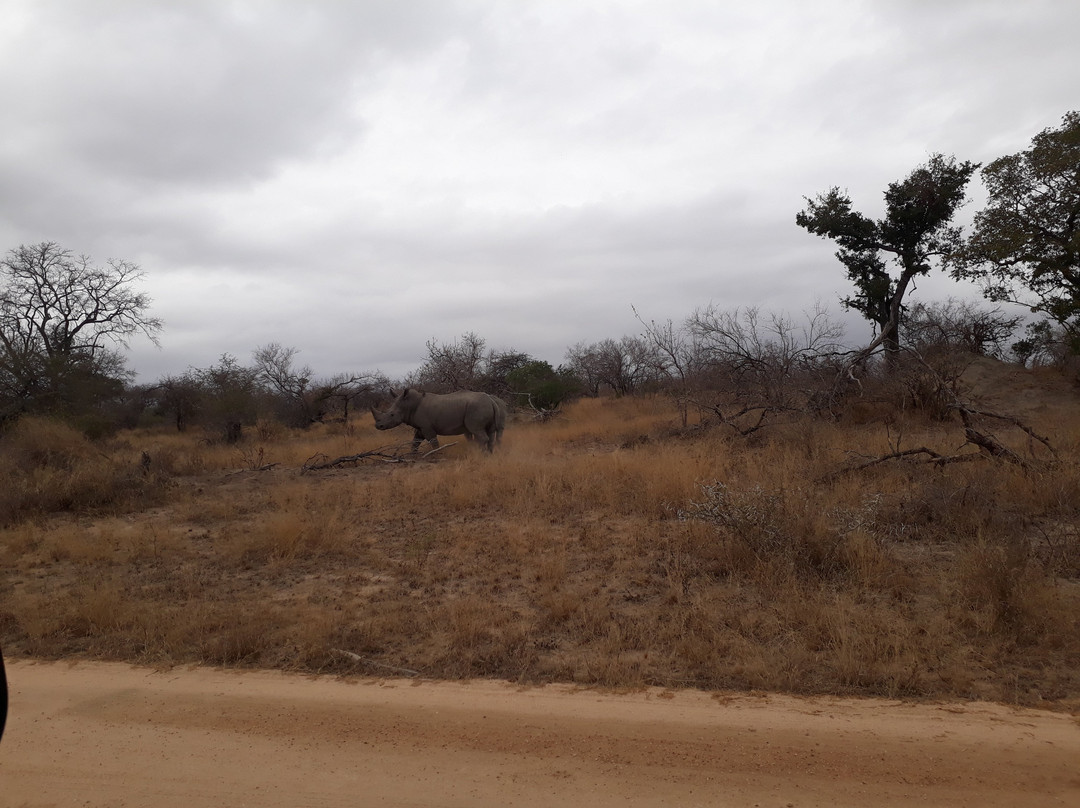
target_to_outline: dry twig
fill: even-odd
[[[406,668],[379,663],[349,651],[333,648],[332,651],[355,661],[371,666],[414,677],[422,674],[418,671]]]
[[[418,456],[412,450],[412,441],[405,443],[385,446],[351,455],[342,456],[332,460],[327,460],[325,455],[321,454],[314,455],[305,462],[302,467],[302,472],[335,468],[340,468],[346,465],[355,465],[361,461],[369,458],[388,463],[405,463],[428,459],[433,455],[451,446],[456,445],[456,441],[451,443],[443,444]]]

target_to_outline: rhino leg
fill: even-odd
[[[417,428],[414,432],[412,447],[413,453],[418,452],[421,444],[425,439],[431,444],[432,450],[439,448],[439,444],[437,434],[432,433],[429,437],[422,430]]]
[[[472,435],[472,439],[480,443],[485,448],[488,453],[492,453],[494,447],[495,435],[493,429],[486,429],[485,431],[476,433]]]

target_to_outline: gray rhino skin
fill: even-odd
[[[495,443],[501,445],[502,436],[505,426],[508,414],[508,406],[506,402],[499,397],[488,394],[494,404],[496,409],[495,426],[496,432]]]
[[[418,449],[425,438],[435,450],[439,447],[437,435],[466,435],[469,439],[477,441],[491,453],[505,423],[505,403],[502,404],[502,413],[494,397],[482,392],[461,391],[447,394],[429,393],[414,389],[407,388],[399,394],[385,413],[371,408],[377,429],[384,430],[405,424],[414,428],[413,451]]]

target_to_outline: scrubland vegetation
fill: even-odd
[[[1080,419],[1076,364],[1080,348],[1080,293],[1075,246],[1080,218],[1080,113],[1035,136],[1030,150],[995,160],[982,171],[990,196],[969,240],[951,223],[977,165],[938,154],[887,189],[885,217],[871,220],[837,187],[808,200],[795,223],[834,242],[855,291],[841,302],[875,325],[871,343],[852,349],[821,305],[799,317],[705,304],[681,322],[640,319],[643,334],[572,346],[559,368],[515,349],[495,351],[473,332],[450,344],[428,341],[428,359],[401,383],[433,392],[468,389],[504,397],[522,409],[494,457],[461,442],[433,455],[404,458],[362,413],[385,396],[390,381],[378,371],[318,377],[277,342],[255,349],[251,367],[231,356],[150,385],[133,385],[119,349],[135,334],[155,339],[162,326],[134,285],[143,272],[125,260],[96,265],[53,242],[18,247],[0,262],[0,641],[9,655],[119,659],[162,665],[205,663],[328,672],[571,682],[619,687],[649,685],[985,699],[1077,709],[1080,705]],[[1024,306],[1026,338],[1013,342],[1024,317],[961,300],[905,303],[914,282],[936,268],[979,283],[991,302]]]
[[[979,453],[966,462],[934,462],[932,454],[901,454],[919,446],[948,459],[970,449],[956,420],[929,417],[925,409],[848,410],[841,419],[797,414],[744,436],[729,424],[684,418],[671,398],[639,397],[578,399],[551,422],[512,421],[500,451],[489,457],[462,441],[425,460],[395,463],[374,459],[313,471],[314,460],[358,454],[412,434],[376,433],[369,417],[297,431],[264,422],[234,446],[197,431],[132,430],[95,443],[53,420],[24,418],[0,440],[0,641],[9,656],[112,659],[159,665],[199,663],[369,675],[413,674],[433,678],[495,677],[524,682],[558,681],[617,687],[658,686],[983,699],[1076,709],[1080,692],[1080,407],[1031,415],[1032,427],[1051,440],[1056,457],[1020,429],[995,432],[1023,464]]]

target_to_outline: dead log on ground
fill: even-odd
[[[327,460],[326,455],[320,454],[314,455],[306,461],[301,468],[302,473],[311,471],[354,466],[366,459],[371,459],[387,463],[407,463],[427,459],[438,452],[457,444],[457,442],[443,444],[420,455],[412,451],[412,441],[407,443],[384,446],[376,449],[340,457],[333,460]]]

